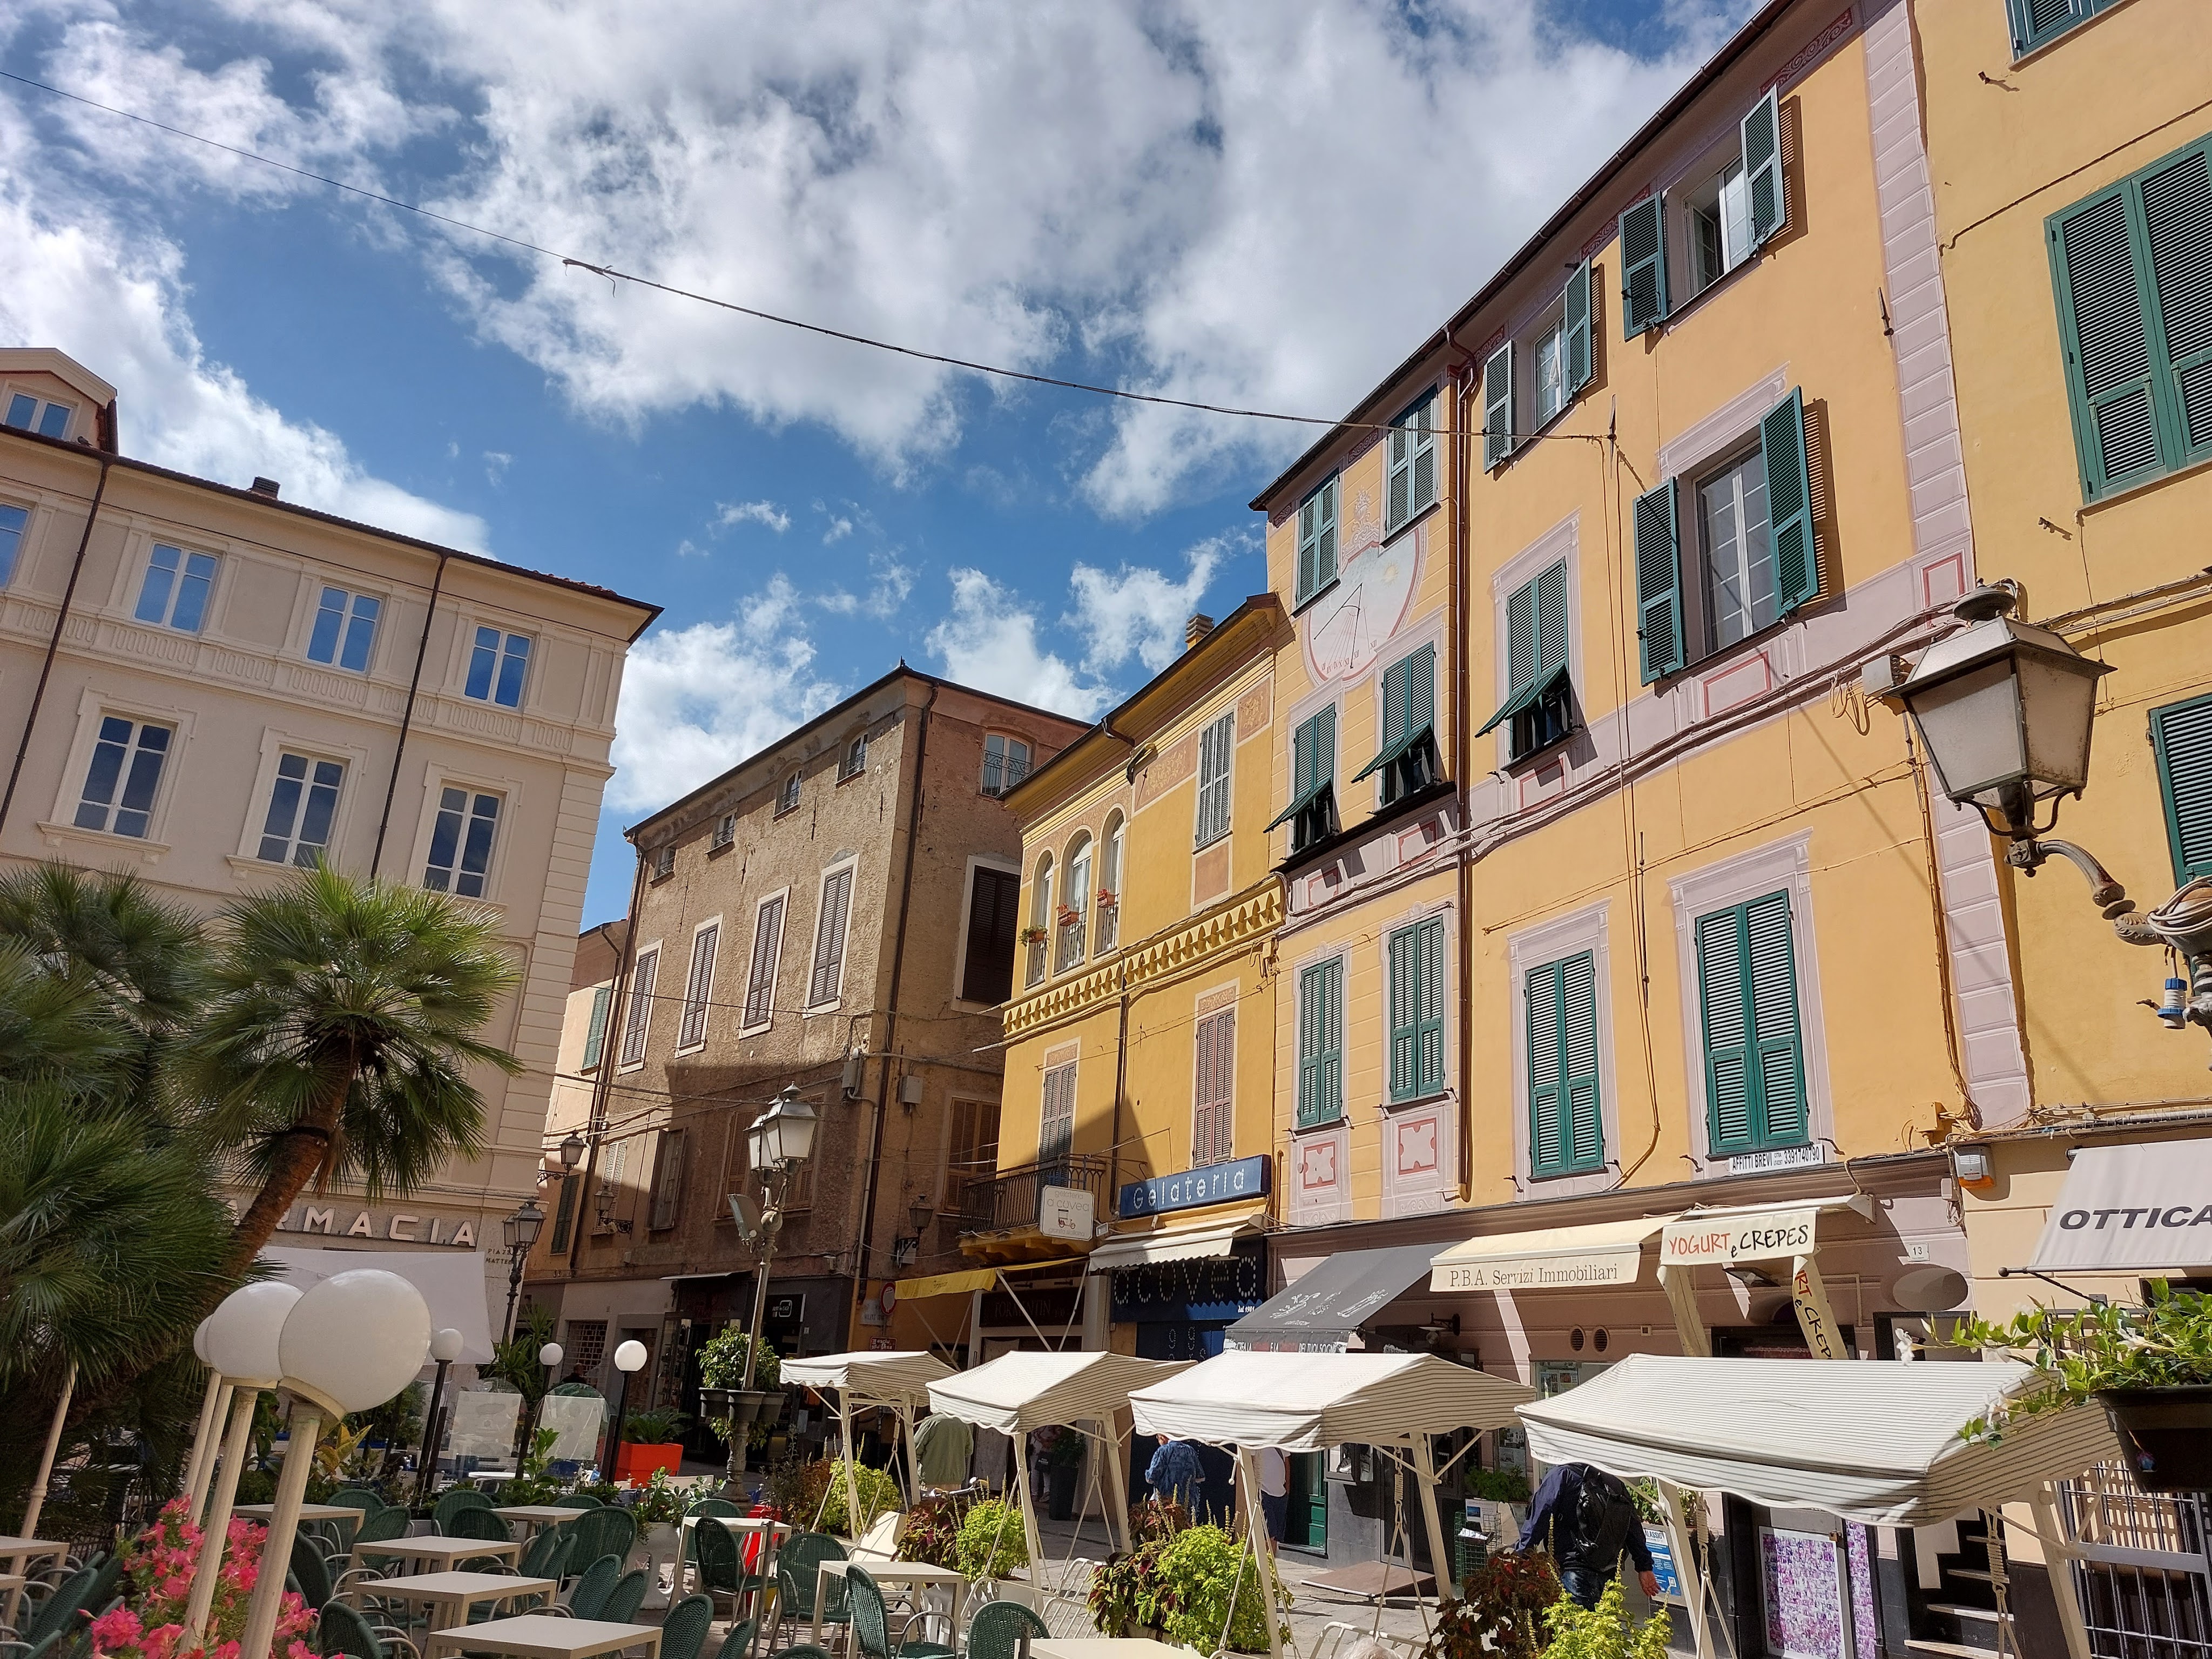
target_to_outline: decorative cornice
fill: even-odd
[[[1282,888],[1272,881],[1168,931],[1127,948],[1116,957],[1083,973],[1057,980],[1006,1007],[1003,1016],[1004,1036],[1011,1042],[1049,1029],[1110,1002],[1126,988],[1133,991],[1177,975],[1222,954],[1238,950],[1273,932],[1283,920]]]

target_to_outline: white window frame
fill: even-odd
[[[523,806],[524,790],[521,780],[492,774],[449,769],[434,763],[426,768],[422,805],[408,880],[419,887],[427,867],[442,793],[448,787],[501,795],[502,807],[485,877],[485,893],[482,898],[464,901],[470,903],[491,906],[503,914],[504,873],[514,826]]]
[[[533,622],[520,626],[487,614],[464,616],[456,632],[456,653],[451,681],[452,695],[459,700],[486,708],[515,715],[527,714],[533,708],[547,641],[544,627]],[[496,696],[500,665],[504,662],[507,639],[517,635],[530,641],[520,700],[512,706],[498,702]],[[480,629],[496,629],[501,635],[491,684],[485,696],[478,699],[468,694],[467,684],[476,647],[476,635]]]
[[[34,398],[40,407],[34,415],[49,407],[62,407],[69,411],[64,431],[56,441],[65,442],[81,435],[76,424],[85,406],[76,401],[54,397],[44,387],[32,383],[11,380],[0,385],[0,420],[3,420],[10,404],[17,396]],[[50,436],[54,434],[40,434],[36,419],[29,427],[7,427],[5,430]]]
[[[1571,685],[1578,692],[1585,683],[1581,618],[1582,593],[1579,550],[1579,511],[1553,526],[1493,573],[1491,581],[1493,616],[1493,708],[1500,706],[1511,693],[1508,656],[1509,613],[1511,597],[1544,571],[1564,560],[1567,572],[1566,617],[1567,659]],[[1492,732],[1498,771],[1516,764],[1510,720]]]
[[[780,817],[798,809],[803,799],[803,768],[794,768],[779,782],[773,817]]]
[[[100,855],[112,860],[125,848],[136,848],[143,862],[155,863],[173,848],[167,836],[167,820],[176,793],[175,783],[189,746],[195,721],[194,711],[142,698],[109,695],[96,686],[88,686],[79,697],[77,725],[58,787],[52,816],[36,827],[49,845],[58,847],[71,842],[105,850]],[[174,733],[149,818],[146,837],[137,838],[77,828],[74,820],[103,717],[110,715],[168,726]]]
[[[849,964],[848,955],[853,921],[859,897],[857,872],[859,860],[856,854],[824,868],[818,880],[817,896],[816,924],[806,965],[808,1003],[803,1007],[802,1017],[810,1018],[836,1011],[842,1006]],[[813,966],[820,953],[824,897],[830,881],[842,872],[852,872],[838,956],[838,985],[836,996],[818,1002],[811,1000]]]
[[[686,958],[684,987],[678,1035],[681,1043],[684,1028],[696,1006],[703,1006],[705,1014],[699,1039],[673,1050],[678,1057],[702,1051],[711,1036],[714,979],[721,969],[726,939],[722,916],[720,913],[699,921],[692,929],[690,955]],[[716,929],[717,943],[715,959],[708,970],[708,979],[698,1005],[695,1005],[691,997],[692,983],[696,974],[700,937],[709,928]]]
[[[1006,748],[1018,744],[1024,752],[1023,780],[1036,769],[1036,746],[1031,738],[1001,728],[991,728],[985,731],[982,767],[979,778],[979,791],[993,799],[1001,799],[1020,779],[1012,783],[1002,782]],[[1000,742],[1001,748],[1002,788],[994,793],[988,787],[991,759],[990,744],[994,738]]]
[[[864,728],[849,738],[840,753],[836,780],[840,784],[865,776],[867,769],[867,752],[870,740],[868,732]]]
[[[349,571],[343,580],[333,580],[320,574],[320,567],[310,566],[303,570],[292,624],[288,633],[286,655],[307,668],[363,680],[376,678],[379,659],[386,645],[386,628],[394,613],[394,595],[389,588],[357,581]],[[367,666],[359,670],[344,668],[341,662],[344,629],[341,627],[338,653],[331,663],[317,662],[308,655],[324,588],[341,588],[350,599],[364,597],[376,600],[380,605]]]
[[[216,625],[217,606],[225,592],[225,567],[231,556],[228,548],[211,546],[197,537],[147,532],[135,538],[133,554],[124,561],[119,573],[122,590],[117,599],[122,618],[129,626],[180,639],[210,639],[220,635]],[[177,628],[167,619],[173,616],[178,591],[191,556],[210,557],[216,564],[198,628],[189,629]],[[142,621],[137,613],[157,547],[173,547],[180,555],[176,578],[161,622]]]
[[[258,857],[258,847],[282,755],[287,751],[343,763],[348,770],[331,828],[331,858],[334,866],[343,866],[342,845],[354,819],[358,779],[367,776],[370,757],[366,748],[333,742],[278,726],[263,727],[254,782],[240,826],[238,844],[228,860],[234,867],[264,874],[293,866],[268,864]]]
[[[620,1029],[613,1036],[615,1075],[623,1075],[642,1069],[650,1057],[650,1033],[658,995],[651,994],[641,999],[637,994],[637,968],[649,955],[655,959],[654,987],[657,994],[665,962],[665,940],[658,936],[636,949],[623,976]],[[643,1009],[643,1020],[639,1043],[639,1058],[627,1060],[628,1038],[636,1009]]]
[[[37,550],[38,540],[42,531],[42,520],[47,516],[40,512],[42,501],[12,494],[0,494],[0,506],[21,510],[26,515],[26,520],[19,537],[15,562],[0,581],[0,592],[12,589]]]
[[[1010,983],[1010,999],[1020,992],[1025,948],[1021,940],[1021,869],[1019,862],[993,854],[969,854],[963,866],[962,901],[954,945],[951,985],[956,994],[951,1000],[962,1009],[978,1009],[997,1006],[970,1002],[956,994],[965,984],[967,951],[977,869],[987,869],[1012,876],[1016,882],[1017,924],[1012,969]]]
[[[1618,1182],[1621,1162],[1609,956],[1609,899],[1516,932],[1507,941],[1511,1003],[1514,1177],[1517,1198],[1553,1198],[1609,1190]],[[1534,968],[1585,952],[1592,954],[1595,990],[1601,1121],[1605,1155],[1605,1168],[1577,1175],[1533,1177],[1528,1101],[1529,1086],[1526,977]]]
[[[746,942],[744,994],[739,1007],[738,1036],[744,1038],[771,1029],[777,1012],[776,1000],[780,988],[781,963],[787,940],[791,888],[787,885],[761,897],[753,908],[752,927]],[[775,944],[770,954],[768,990],[768,1018],[757,1023],[749,1023],[745,1018],[751,999],[753,963],[760,935],[761,916],[769,905],[781,902],[782,907],[777,917]]]

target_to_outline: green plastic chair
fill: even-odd
[[[711,1626],[713,1608],[710,1598],[702,1595],[689,1595],[671,1606],[661,1623],[660,1659],[697,1659]]]
[[[730,1629],[715,1656],[715,1659],[744,1659],[752,1644],[758,1621],[749,1619],[736,1622]]]
[[[609,1595],[599,1617],[608,1622],[628,1624],[635,1622],[650,1582],[647,1571],[637,1569],[623,1575]]]
[[[490,1510],[493,1506],[490,1499],[485,1493],[473,1487],[456,1486],[448,1489],[438,1498],[433,1510],[433,1524],[438,1534],[452,1535],[453,1520],[463,1511],[472,1510]]]
[[[712,1516],[735,1517],[742,1516],[745,1512],[742,1507],[730,1500],[719,1498],[708,1498],[692,1503],[685,1511],[685,1518]],[[696,1528],[685,1535],[686,1561],[696,1561]]]
[[[815,1593],[820,1564],[826,1559],[847,1559],[848,1553],[840,1540],[822,1533],[803,1532],[786,1540],[776,1556],[775,1567],[779,1588],[770,1634],[771,1645],[786,1616],[799,1624],[811,1625],[816,1620]],[[850,1613],[842,1579],[830,1580],[819,1622],[831,1626],[849,1625]]]
[[[832,1656],[823,1647],[811,1644],[796,1644],[784,1650],[777,1656],[777,1659],[832,1659]]]
[[[587,1620],[600,1620],[607,1600],[622,1575],[622,1559],[610,1554],[602,1556],[592,1561],[578,1579],[565,1609],[573,1617]]]
[[[356,1508],[366,1514],[373,1514],[387,1506],[383,1498],[374,1490],[367,1487],[352,1486],[339,1489],[324,1501],[331,1505]]]
[[[548,1527],[541,1530],[523,1547],[515,1570],[520,1577],[553,1579],[557,1582],[573,1541],[565,1529]]]
[[[63,1581],[39,1606],[36,1614],[23,1629],[20,1642],[7,1644],[10,1646],[36,1647],[46,1636],[69,1633],[75,1623],[77,1614],[89,1605],[97,1589],[100,1569],[98,1565],[86,1565]]]
[[[551,1507],[584,1510],[594,1510],[605,1507],[601,1500],[589,1494],[572,1493],[556,1498]]]
[[[346,1603],[332,1601],[321,1608],[313,1638],[313,1651],[330,1659],[342,1655],[352,1659],[390,1659],[390,1651],[384,1638],[388,1636],[406,1642],[405,1633],[395,1627],[374,1626],[365,1614]],[[412,1642],[407,1642],[408,1650],[412,1651]]]
[[[334,1590],[327,1561],[312,1537],[303,1532],[295,1534],[289,1557],[289,1573],[309,1607],[320,1607],[333,1598]]]
[[[620,1559],[626,1559],[635,1541],[635,1520],[627,1510],[605,1507],[586,1513],[568,1526],[577,1539],[574,1559],[593,1561],[600,1556],[611,1554]]]
[[[392,1506],[366,1516],[360,1525],[354,1541],[353,1559],[357,1565],[369,1565],[376,1562],[388,1564],[396,1558],[388,1553],[379,1555],[372,1547],[376,1543],[405,1536],[410,1518],[405,1510],[398,1506]]]
[[[703,1522],[692,1530],[699,1589],[710,1597],[726,1595],[731,1598],[732,1619],[737,1617],[744,1598],[756,1585],[756,1581],[744,1571],[739,1547],[734,1535],[720,1524]]]
[[[880,1589],[866,1569],[854,1565],[844,1573],[850,1605],[853,1638],[856,1650],[866,1659],[952,1659],[957,1650],[950,1645],[902,1638],[895,1647],[890,1633],[888,1611]]]
[[[1049,1627],[1036,1612],[1017,1601],[999,1601],[988,1603],[977,1611],[970,1623],[965,1650],[969,1659],[1015,1659],[1024,1634],[1036,1639],[1050,1636]]]
[[[506,1519],[489,1508],[463,1507],[453,1515],[450,1526],[444,1528],[450,1536],[500,1541],[511,1541],[514,1534]]]

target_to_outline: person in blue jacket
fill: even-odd
[[[1595,1608],[1607,1585],[1613,1581],[1624,1552],[1633,1564],[1645,1596],[1656,1599],[1659,1594],[1652,1556],[1627,1488],[1615,1477],[1591,1466],[1572,1462],[1553,1466],[1534,1494],[1517,1546],[1522,1552],[1542,1545],[1553,1557],[1566,1594],[1583,1606]]]

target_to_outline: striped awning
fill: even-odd
[[[975,1369],[958,1373],[928,1388],[932,1410],[1010,1434],[1050,1425],[1110,1419],[1127,1403],[1133,1389],[1164,1381],[1188,1368],[1188,1364],[1150,1360],[1106,1352],[1011,1352]]]
[[[1433,1256],[1430,1289],[1437,1291],[1485,1290],[1498,1291],[1633,1285],[1639,1278],[1644,1245],[1675,1218],[1670,1214],[1484,1237],[1462,1241]]]
[[[1236,1213],[1154,1228],[1149,1231],[1116,1236],[1098,1245],[1087,1258],[1087,1272],[1095,1273],[1115,1271],[1151,1262],[1225,1258],[1232,1255],[1235,1240],[1261,1231],[1266,1224],[1266,1206],[1255,1206]]]
[[[1521,1408],[1532,1455],[1547,1463],[1589,1462],[1626,1480],[1650,1476],[1685,1488],[1727,1491],[1760,1505],[1811,1507],[1869,1525],[1933,1524],[1967,1510],[2027,1498],[2044,1480],[2072,1476],[2119,1452],[2102,1411],[2089,1406],[2009,1420],[1997,1441],[1961,1439],[1963,1427],[2048,1379],[2013,1360],[1975,1364],[1688,1358],[1637,1354],[1570,1390]]]
[[[932,1353],[916,1351],[861,1352],[783,1360],[778,1375],[781,1384],[838,1391],[852,1407],[901,1406],[912,1409],[926,1404],[929,1384],[954,1374],[951,1368]]]
[[[1002,1273],[1030,1273],[1052,1268],[1073,1267],[1085,1261],[1083,1257],[1073,1256],[1037,1262],[1007,1264],[988,1267],[969,1269],[897,1280],[893,1285],[896,1300],[913,1300],[994,1290]]]
[[[1138,1431],[1221,1444],[1312,1452],[1346,1443],[1409,1447],[1419,1436],[1507,1426],[1514,1421],[1516,1407],[1536,1397],[1528,1387],[1430,1354],[1340,1353],[1231,1350],[1200,1363],[1174,1378],[1132,1392],[1130,1401]]]

